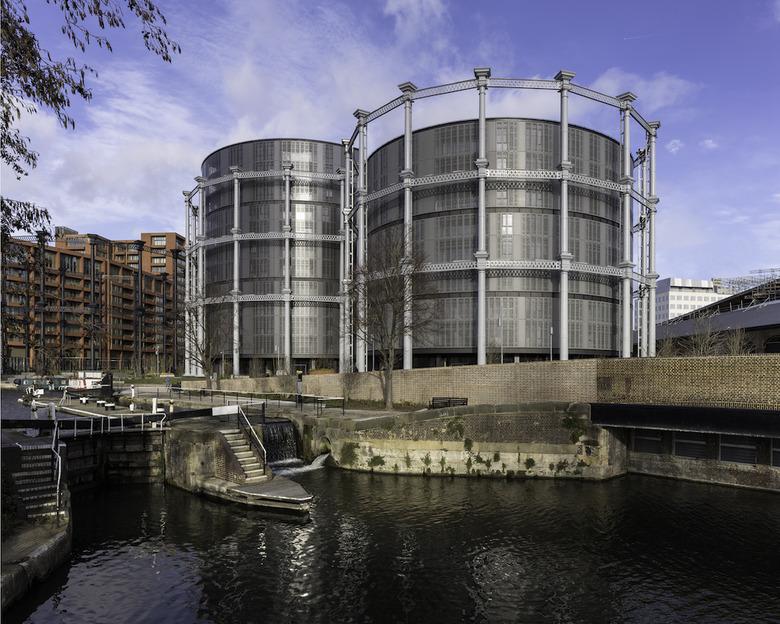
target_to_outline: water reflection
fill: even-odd
[[[309,523],[296,523],[205,500],[168,487],[120,487],[75,497],[74,551],[71,563],[7,615],[7,622],[251,622],[284,621],[329,622],[508,621],[531,622],[761,622],[780,612],[776,559],[780,533],[780,497],[773,494],[637,477],[598,483],[476,481],[364,475],[322,469],[296,477],[316,496]]]

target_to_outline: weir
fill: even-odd
[[[267,451],[267,463],[274,463],[294,459],[298,457],[295,428],[292,422],[285,420],[278,420],[274,421],[267,421],[263,427],[263,441]]]

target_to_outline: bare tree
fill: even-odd
[[[675,357],[677,354],[677,348],[675,340],[670,336],[668,336],[657,342],[656,351],[656,355],[659,357]]]
[[[423,339],[433,324],[433,306],[425,297],[432,292],[430,279],[424,273],[425,259],[420,250],[413,250],[408,256],[405,252],[402,228],[387,228],[372,237],[371,250],[363,267],[356,267],[348,294],[355,310],[353,326],[356,335],[372,345],[379,359],[383,396],[386,409],[393,409],[393,372],[396,366],[396,359],[400,354],[404,336],[413,335],[417,341]],[[358,310],[360,300],[365,302],[363,311]],[[407,310],[412,314],[406,315]]]
[[[693,333],[684,340],[682,344],[683,350],[683,355],[692,356],[707,356],[716,355],[720,353],[723,340],[723,335],[712,327],[712,315],[703,314],[694,318],[694,324]]]
[[[206,380],[206,387],[210,389],[212,380],[216,371],[219,360],[227,353],[232,353],[232,306],[226,297],[225,303],[206,306],[202,307],[203,315],[198,314],[198,300],[193,300],[189,321],[184,328],[184,341],[190,345],[190,356],[192,361],[203,370]],[[217,378],[217,388],[220,383]]]
[[[744,328],[737,328],[726,333],[723,339],[723,352],[728,355],[743,355],[753,353],[755,347],[747,338]]]

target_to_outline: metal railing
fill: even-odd
[[[250,447],[259,455],[264,467],[266,463],[267,452],[263,444],[240,405],[237,405],[237,425],[240,431],[245,432],[249,440]],[[265,404],[262,404],[263,416],[263,420],[265,415]]]
[[[51,448],[52,454],[52,481],[56,482],[55,505],[55,510],[57,523],[59,524],[60,518],[61,496],[62,459],[59,450],[59,423],[55,420],[52,436],[52,444]]]
[[[319,395],[300,394],[293,392],[269,392],[261,393],[198,388],[194,389],[174,389],[173,391],[178,397],[192,402],[194,399],[210,405],[228,405],[232,404],[248,406],[258,401],[268,402],[277,401],[277,407],[280,408],[282,402],[290,402],[302,412],[304,404],[313,404],[316,414],[320,416],[329,403],[337,403],[340,407],[343,416],[347,405],[345,397],[338,397]]]

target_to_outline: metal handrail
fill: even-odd
[[[266,465],[267,454],[266,450],[259,437],[250,423],[245,413],[239,404],[237,407],[237,422],[239,429],[248,429],[250,432],[250,446],[256,446],[258,451],[261,453],[263,464]],[[240,421],[243,417],[243,423]]]
[[[53,454],[54,465],[52,469],[53,472],[52,477],[53,481],[55,476],[54,472],[56,471],[56,491],[55,506],[57,522],[59,523],[60,517],[61,493],[62,459],[58,449],[59,445],[59,423],[55,421],[54,430],[52,436],[52,445],[51,449]]]

